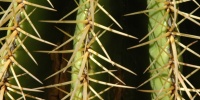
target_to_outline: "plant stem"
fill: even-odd
[[[152,34],[149,36],[149,40],[152,40],[157,38],[157,40],[149,45],[150,62],[152,66],[150,68],[152,81],[151,79],[150,83],[152,88],[155,92],[152,93],[152,100],[154,99],[165,100],[170,100],[172,91],[172,87],[171,87],[173,83],[170,75],[172,73],[170,69],[172,67],[170,63],[171,63],[170,59],[171,51],[171,43],[170,45],[168,36],[165,36],[161,38],[160,38],[157,37],[160,37],[166,34],[168,34],[168,22],[170,18],[170,13],[168,10],[164,9],[160,10],[150,11],[148,15],[149,16],[149,20],[148,29],[150,33],[152,30]],[[158,9],[163,8],[166,6],[165,1],[167,0],[162,0],[158,1],[154,0],[147,0],[148,8],[149,9]]]

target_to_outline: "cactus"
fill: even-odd
[[[6,30],[7,30],[7,35],[2,37],[1,43],[2,41],[1,54],[1,76],[0,74],[2,84],[1,95],[1,100],[6,97],[6,99],[22,98],[24,99],[29,98],[42,99],[39,97],[30,95],[25,91],[38,92],[42,92],[42,91],[34,89],[33,90],[33,86],[42,86],[37,83],[43,84],[43,83],[39,78],[32,74],[37,72],[33,71],[30,72],[30,70],[35,70],[36,65],[38,65],[36,59],[30,51],[30,50],[34,50],[36,48],[40,47],[40,45],[34,47],[33,44],[37,44],[38,43],[34,41],[39,41],[39,42],[51,45],[56,46],[56,45],[43,39],[41,39],[41,36],[30,18],[31,14],[36,10],[31,8],[31,6],[32,6],[44,9],[52,10],[56,11],[53,9],[48,7],[42,6],[31,1],[14,0],[12,1],[6,1],[11,3],[10,4],[8,8],[3,14],[0,21],[1,31]],[[27,45],[24,43],[30,43],[33,45]],[[30,79],[33,79],[38,82],[38,83],[33,82],[34,81]],[[32,34],[37,33],[37,36],[36,36]],[[22,80],[27,80],[25,81],[20,81]],[[30,84],[32,83],[32,87]],[[38,72],[40,73],[38,69]],[[26,86],[28,87],[23,87]]]
[[[62,98],[63,100],[70,96],[70,99],[79,99],[83,98],[85,100],[90,97],[90,91],[91,93],[92,91],[91,96],[92,97],[94,93],[99,99],[103,99],[98,93],[98,91],[96,91],[97,87],[100,88],[98,87],[100,86],[96,85],[94,90],[90,83],[92,82],[110,86],[111,87],[133,88],[135,87],[132,87],[123,85],[119,85],[115,83],[110,83],[106,82],[106,78],[104,78],[104,81],[93,79],[97,77],[93,76],[88,76],[91,74],[95,74],[100,71],[102,73],[107,73],[123,84],[126,84],[103,65],[103,63],[99,62],[95,56],[96,56],[109,63],[115,66],[133,74],[135,74],[134,72],[115,62],[111,60],[104,46],[100,40],[99,37],[98,32],[101,32],[101,29],[115,33],[124,36],[132,38],[137,38],[135,37],[116,30],[112,29],[111,28],[101,24],[97,23],[96,20],[98,20],[98,16],[95,14],[97,10],[95,9],[97,8],[108,16],[105,16],[109,18],[112,20],[121,28],[121,27],[117,21],[102,7],[98,1],[88,0],[80,0],[77,8],[73,10],[58,21],[44,21],[42,22],[57,23],[75,23],[76,25],[76,29],[74,35],[68,40],[56,48],[52,51],[39,51],[42,52],[50,52],[54,53],[59,52],[63,52],[64,54],[64,51],[56,51],[65,44],[72,40],[73,40],[73,52],[68,62],[67,66],[62,69],[49,77],[47,78],[49,78],[53,76],[59,72],[66,72],[66,71],[71,65],[71,81],[67,82],[72,85],[71,86],[71,91],[69,94]],[[73,12],[75,11],[78,10],[76,20],[63,20]],[[98,49],[97,45],[99,45],[102,50],[105,55],[105,56],[99,53],[94,49]],[[47,87],[47,88],[52,87],[54,87],[60,84],[59,82],[57,85]],[[101,28],[99,29],[95,31],[96,26],[97,27]],[[99,70],[98,66],[102,68],[104,70]],[[40,87],[36,89],[46,88],[44,87]],[[97,42],[96,46],[93,42]],[[100,92],[103,92],[103,89],[99,91]],[[101,77],[106,77],[102,75]],[[109,2],[105,2],[105,4],[107,3]]]
[[[182,62],[182,56],[184,51],[187,50],[191,52],[196,55],[197,53],[190,49],[186,47],[188,47],[194,43],[194,42],[186,46],[180,42],[180,37],[185,37],[198,39],[199,37],[194,35],[186,34],[181,32],[181,29],[179,29],[179,25],[186,19],[188,19],[195,23],[194,17],[187,17],[189,16],[193,16],[192,14],[181,11],[179,9],[178,5],[185,3],[177,0],[163,0],[157,1],[151,0],[147,0],[147,4],[148,4],[147,10],[145,10],[128,14],[124,15],[126,16],[144,13],[148,16],[149,20],[148,29],[149,33],[139,41],[141,42],[148,37],[149,37],[149,41],[140,44],[135,46],[130,47],[129,49],[131,49],[146,45],[149,45],[149,54],[150,64],[145,71],[145,73],[148,69],[150,73],[150,78],[138,86],[138,88],[150,81],[151,86],[152,90],[139,90],[145,92],[150,92],[152,95],[152,99],[167,100],[175,99],[178,100],[185,98],[182,93],[185,92],[189,99],[194,99],[195,95],[193,98],[190,88],[194,89],[194,90],[198,95],[197,89],[189,82],[187,78],[188,76],[184,75],[182,71],[182,67],[191,66],[189,67],[194,66],[187,63]],[[180,16],[185,17],[181,20],[178,20],[178,16]],[[180,51],[180,47],[184,47],[182,51]],[[194,1],[194,2],[198,4],[198,3]]]
[[[198,99],[199,95],[198,84],[193,83],[191,79],[198,77],[199,64],[195,61],[189,62],[188,57],[194,55],[199,57],[198,50],[191,49],[197,41],[191,42],[191,41],[200,39],[196,33],[191,27],[183,28],[189,20],[191,25],[195,24],[199,25],[197,13],[199,6],[198,1],[194,0],[190,1],[186,0],[152,0],[140,1],[136,0],[132,1],[120,0],[76,0],[62,1],[58,2],[53,0],[0,0],[0,33],[5,34],[1,36],[1,65],[0,70],[1,88],[0,99],[31,99],[63,100],[68,99],[73,100],[104,99],[108,100],[133,99],[141,99],[140,95],[136,94],[142,94],[142,98],[149,99],[167,100],[176,99]],[[190,11],[186,11],[190,8],[183,5],[190,6],[189,2],[194,3],[196,7]],[[148,5],[143,10],[137,11],[141,6],[139,4],[145,5],[144,1]],[[149,78],[143,79],[144,76],[140,74],[142,69],[146,76],[149,71]],[[149,32],[143,37],[139,34],[132,33],[137,31],[142,33]],[[144,55],[140,52],[149,49]],[[138,44],[131,41],[139,41],[136,39],[141,39]],[[148,20],[148,26],[146,26],[145,20]],[[136,18],[133,23],[131,18]],[[50,54],[51,58],[54,62],[50,62]],[[114,96],[110,95],[114,90]],[[136,12],[130,13],[131,9]],[[138,14],[147,18],[142,17],[140,18]],[[144,59],[149,58],[149,62]],[[58,13],[60,18],[56,17]],[[146,92],[147,96],[143,96]],[[151,98],[147,98],[150,94]],[[51,29],[49,32],[47,29]]]

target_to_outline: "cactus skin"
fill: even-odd
[[[84,48],[84,42],[83,42],[84,40],[82,39],[82,42],[80,46],[81,37],[82,38],[84,38],[86,37],[86,34],[88,34],[89,28],[91,26],[87,27],[87,30],[86,31],[82,31],[86,28],[86,24],[84,23],[77,23],[76,26],[74,35],[78,35],[77,36],[74,40],[73,46],[74,44],[74,50],[78,50],[82,48]],[[82,56],[84,56],[84,52],[82,51],[77,51],[76,55],[75,53],[74,61],[78,61],[73,65],[75,66],[72,66],[72,72],[79,72],[81,68],[81,65],[83,60],[79,58]],[[87,9],[89,9],[89,4],[87,3],[81,7],[79,11],[78,9],[77,16],[76,20],[86,20],[87,16],[88,17],[87,13],[88,13]],[[83,89],[81,88],[82,89],[78,89],[76,92],[75,97],[80,98],[84,97],[83,96],[82,91],[83,93]],[[76,80],[80,78],[77,73],[72,73],[71,77],[72,81]],[[80,0],[79,3],[79,5],[81,5],[87,1],[85,0]],[[72,84],[71,86],[72,92],[75,88],[75,86],[74,85],[76,84]]]
[[[150,33],[153,29],[153,33],[149,36],[149,40],[152,40],[158,38],[155,42],[150,43],[149,46],[150,62],[152,65],[149,70],[152,70],[151,75],[152,80],[150,82],[152,89],[156,91],[152,94],[152,99],[167,100],[171,100],[172,98],[176,98],[176,99],[181,97],[177,89],[179,87],[178,83],[179,81],[178,77],[178,73],[181,72],[181,68],[179,64],[176,62],[181,61],[181,56],[178,57],[177,55],[180,50],[179,51],[179,46],[176,46],[175,41],[179,41],[179,38],[173,36],[172,33],[177,31],[176,30],[175,26],[177,16],[175,13],[170,11],[167,7],[171,7],[170,3],[169,5],[166,3],[172,2],[174,1],[169,1],[169,2],[165,0],[158,1],[148,0],[147,2],[149,5],[148,9],[162,9],[164,10],[160,10],[150,11],[148,15],[149,17],[149,22],[148,29]],[[175,20],[173,20],[171,16],[173,16]],[[173,92],[175,95],[175,97],[173,97]],[[176,7],[178,6],[175,3]],[[163,7],[167,6],[166,7],[166,8]]]
[[[171,86],[171,79],[168,79],[169,72],[169,68],[163,68],[169,63],[170,59],[170,58],[165,52],[169,52],[170,48],[170,44],[167,44],[167,47],[166,44],[169,38],[165,37],[164,38],[157,40],[157,41],[150,44],[149,45],[150,63],[151,63],[156,59],[157,59],[155,63],[151,66],[150,70],[157,69],[164,69],[162,70],[154,71],[151,73],[151,77],[153,77],[160,73],[162,73],[158,76],[151,80],[151,86],[153,90],[161,90],[162,88],[165,89],[169,89]],[[157,25],[158,25],[157,27],[149,37],[149,41],[150,40],[154,39],[166,33],[167,31],[166,26],[167,28],[167,21],[169,17],[169,13],[162,22],[158,20],[162,20],[165,15],[166,11],[164,8],[164,10],[158,11],[153,11],[149,12],[149,21],[148,30],[151,31]],[[160,2],[149,0],[148,0],[148,4],[150,4],[148,9],[154,9],[159,8],[164,6],[165,4],[163,3],[165,0],[160,1]],[[162,91],[160,92],[152,93],[152,99],[154,99],[158,97],[158,95],[164,95],[169,91]],[[168,96],[169,95],[162,97],[162,100],[170,100],[170,95]],[[166,82],[167,79],[170,82]],[[159,55],[160,55],[158,58],[156,57]],[[157,23],[160,22],[161,24]],[[163,48],[165,51],[164,53]],[[151,1],[153,2],[150,2]]]

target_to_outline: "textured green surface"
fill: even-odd
[[[166,54],[170,52],[170,44],[167,44],[168,38],[166,36],[162,38],[157,40],[157,41],[150,44],[149,47],[150,59],[150,63],[151,63],[156,59],[155,63],[151,66],[150,70],[158,70],[151,73],[151,77],[155,77],[155,78],[151,80],[151,86],[153,90],[157,90],[166,89],[170,88],[171,84],[170,81],[172,80],[168,79],[169,71],[168,65],[170,59],[169,55]],[[148,28],[149,32],[156,28],[153,32],[149,37],[149,40],[152,40],[166,34],[167,30],[166,28],[167,26],[167,21],[169,17],[169,13],[167,14],[165,9],[161,10],[155,11],[150,11],[148,15],[149,15],[149,21]],[[164,2],[165,0],[158,1],[148,0],[149,7],[147,8],[150,9],[157,9],[165,6]],[[169,91],[162,91],[160,92],[152,93],[152,99],[154,99],[158,97],[159,95],[163,95]],[[168,96],[163,96],[165,97],[161,99],[163,100],[170,100],[170,97]],[[155,76],[159,73],[162,73],[157,76]],[[166,82],[167,79],[170,82]],[[163,69],[164,70],[159,70],[159,69]]]

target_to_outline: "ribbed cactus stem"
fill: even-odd
[[[172,5],[176,3],[171,4],[174,1],[164,0],[159,0],[161,1],[153,0],[149,0],[147,1],[148,5],[148,9],[155,9],[151,11],[148,13],[149,19],[148,29],[150,33],[152,30],[152,34],[149,36],[149,40],[157,39],[156,42],[152,42],[149,46],[150,47],[149,51],[150,55],[150,62],[152,65],[150,69],[151,71],[151,76],[152,80],[150,82],[151,86],[154,91],[152,94],[152,99],[166,100],[170,100],[173,98],[177,98],[177,94],[178,80],[177,75],[179,72],[178,59],[179,59],[177,55],[178,48],[175,44],[175,40],[179,40],[173,36],[173,33],[176,29],[175,22],[176,24],[176,14],[170,10],[170,7],[174,7],[177,5]],[[175,94],[175,97],[171,96]]]
[[[84,72],[82,71],[86,71],[89,69],[87,68],[86,67],[86,63],[89,63],[85,60],[88,60],[88,52],[86,51],[81,50],[81,49],[85,49],[85,45],[86,41],[88,41],[86,37],[87,37],[89,33],[89,28],[90,30],[91,26],[88,21],[90,20],[89,17],[90,17],[89,13],[90,6],[90,2],[87,1],[89,0],[80,0],[79,3],[80,9],[78,10],[76,20],[79,21],[84,21],[79,23],[77,23],[76,26],[74,36],[76,36],[73,43],[74,47],[74,52],[72,56],[72,59],[74,54],[74,58],[73,61],[76,62],[73,66],[72,64],[72,73],[71,77],[72,81],[76,81],[76,83],[71,85],[71,90],[75,92],[74,95],[71,96],[71,100],[73,98],[78,99],[83,98],[83,88],[80,86],[82,81],[83,80],[83,83],[88,84],[84,82],[84,78],[83,76]],[[87,94],[86,94],[85,93],[84,98],[86,98],[87,96]]]

